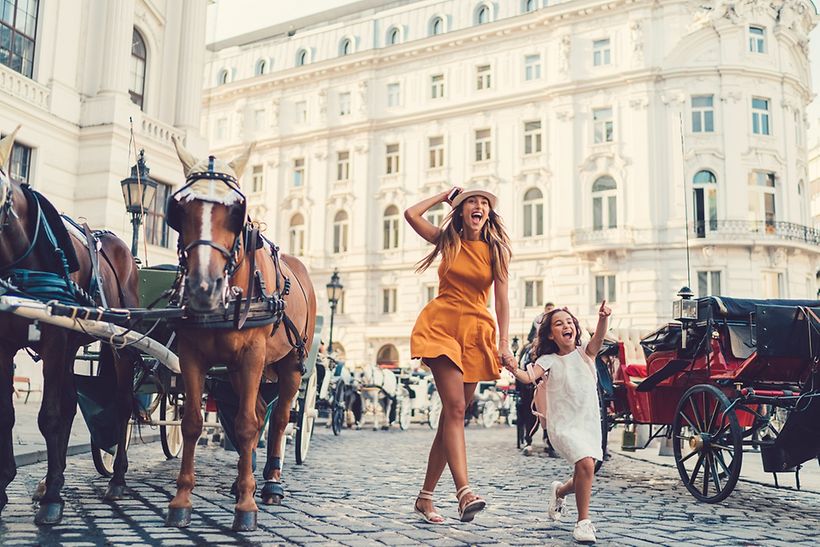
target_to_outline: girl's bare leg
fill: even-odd
[[[578,512],[578,521],[589,518],[589,505],[591,497],[591,488],[594,475],[594,462],[593,458],[586,457],[576,462],[573,476],[557,490],[557,495],[562,498],[573,493],[576,495],[576,504]]]

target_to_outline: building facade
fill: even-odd
[[[602,298],[612,303],[615,328],[651,328],[671,318],[671,302],[682,285],[691,285],[695,293],[753,297],[814,297],[820,257],[820,235],[810,227],[805,111],[811,95],[807,44],[817,11],[809,1],[698,2],[675,0],[578,0],[564,1],[419,0],[357,3],[322,18],[306,18],[210,45],[206,61],[202,129],[217,154],[232,155],[252,141],[256,147],[242,185],[250,195],[251,211],[283,249],[304,259],[319,290],[337,267],[346,290],[335,319],[334,340],[352,360],[409,361],[409,335],[418,312],[436,293],[436,271],[414,273],[414,265],[431,248],[406,225],[401,214],[407,206],[453,185],[485,187],[495,192],[514,247],[510,281],[511,334],[522,338],[546,301],[569,307],[590,324]],[[428,213],[432,222],[440,222],[448,208],[444,205]]]
[[[207,148],[199,132],[205,38],[206,0],[5,0],[0,7],[0,132],[7,134],[20,124],[11,163],[11,177],[30,184],[48,197],[60,211],[87,222],[93,228],[108,228],[130,242],[132,233],[119,181],[128,176],[139,149],[144,149],[151,177],[161,183],[145,218],[139,253],[144,263],[176,262],[175,241],[164,222],[164,202],[172,186],[183,182],[182,170],[170,139],[175,134],[199,152]],[[19,374],[37,377],[40,369],[21,359]]]

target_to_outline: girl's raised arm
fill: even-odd
[[[599,320],[593,335],[586,347],[586,354],[592,359],[594,359],[602,347],[604,337],[608,328],[608,320],[612,310],[606,306],[606,300],[603,300],[599,310]]]
[[[412,228],[423,238],[427,241],[435,244],[441,233],[441,228],[432,224],[423,215],[432,207],[440,203],[448,202],[447,198],[451,190],[449,190],[425,199],[406,209],[404,213],[405,218]]]

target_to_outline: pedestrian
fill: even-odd
[[[529,343],[532,343],[536,335],[538,327],[545,316],[547,314],[555,308],[554,302],[547,302],[544,307],[544,311],[536,316],[532,323],[527,339]]]
[[[414,510],[430,523],[441,524],[445,519],[435,511],[432,494],[445,467],[449,466],[455,484],[460,521],[467,522],[486,506],[485,500],[473,493],[469,485],[464,428],[465,407],[472,401],[477,382],[498,380],[501,365],[515,363],[509,344],[508,269],[511,253],[508,235],[496,210],[497,197],[484,189],[463,190],[455,186],[451,191],[440,193],[419,202],[405,211],[405,218],[414,230],[434,247],[420,262],[417,271],[423,272],[440,256],[441,262],[438,268],[439,294],[421,312],[411,333],[411,357],[422,359],[432,372],[442,403],[441,420],[429,454],[425,479],[414,505]],[[452,207],[441,227],[433,225],[422,215],[432,207],[448,201]],[[491,285],[494,289],[498,330],[487,307]],[[497,329],[501,336],[496,346]]]
[[[602,460],[602,440],[597,388],[597,377],[594,360],[602,345],[611,311],[603,300],[598,311],[598,323],[594,334],[586,344],[582,344],[579,322],[566,308],[554,310],[546,315],[539,328],[536,340],[536,361],[526,372],[504,363],[518,380],[531,383],[542,377],[546,383],[547,405],[547,427],[550,439],[556,451],[575,468],[572,477],[564,483],[555,480],[551,485],[548,515],[555,521],[561,520],[565,495],[575,493],[578,518],[573,533],[574,540],[581,542],[596,542],[595,530],[589,517],[589,507],[595,460]]]

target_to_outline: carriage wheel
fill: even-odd
[[[508,410],[506,417],[506,422],[508,426],[512,426],[517,424],[517,410],[515,402],[511,400],[509,395],[506,404],[510,404]]]
[[[434,391],[431,397],[428,415],[428,426],[434,430],[438,429],[442,407],[442,403],[439,395],[437,391]]]
[[[742,432],[734,409],[728,410],[730,403],[725,394],[713,385],[698,385],[689,389],[680,400],[673,423],[673,447],[677,467],[684,484],[692,495],[700,501],[711,503],[721,502],[733,491],[739,477],[742,461]]]
[[[160,425],[160,439],[163,451],[167,459],[174,459],[178,457],[182,449],[183,443],[182,432],[181,425]],[[181,422],[183,410],[183,403],[180,396],[165,395],[161,397],[160,410],[160,421],[176,421]]]
[[[92,446],[92,458],[96,469],[101,476],[109,478],[113,475],[114,467],[114,463],[119,446],[114,447],[114,453],[110,454],[105,450]],[[127,433],[126,440],[126,451],[130,443],[132,431],[132,423],[130,419],[125,429]]]
[[[345,410],[344,396],[345,392],[345,386],[340,380],[334,392],[333,405],[331,411],[331,426],[333,433],[337,436],[340,434],[344,424]]]
[[[398,401],[399,426],[401,430],[406,430],[410,427],[412,415],[412,401],[406,392]]]
[[[487,400],[484,404],[481,414],[481,423],[486,428],[492,427],[493,425],[497,424],[500,417],[500,411],[497,404],[494,400]]]
[[[299,414],[298,425],[295,437],[295,449],[296,463],[300,465],[304,464],[307,456],[313,431],[316,414],[315,406],[317,391],[317,376],[314,372],[308,379],[304,398],[299,398]]]

